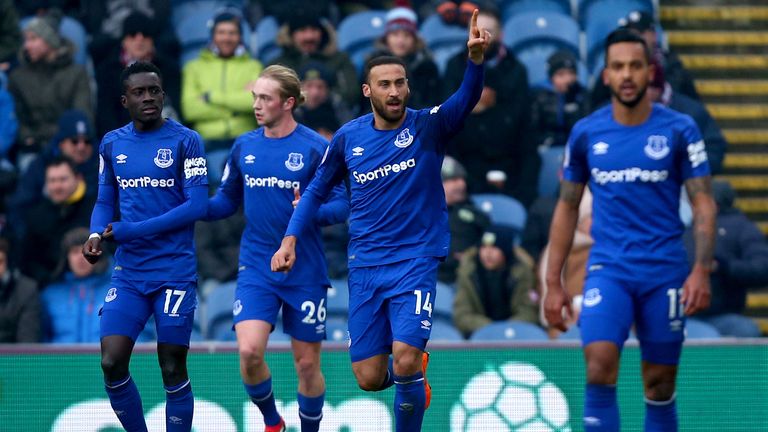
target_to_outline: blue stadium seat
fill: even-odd
[[[541,165],[538,182],[538,196],[556,196],[559,188],[560,175],[560,171],[562,167],[564,154],[564,147],[559,146],[540,149],[539,152],[541,159]]]
[[[471,341],[493,341],[516,340],[549,340],[548,335],[541,327],[527,322],[517,321],[502,321],[491,323],[479,329],[472,334],[470,338]]]
[[[88,41],[88,36],[84,28],[80,22],[73,18],[64,15],[61,20],[59,27],[60,34],[72,42],[75,47],[74,58],[74,62],[80,65],[87,65],[89,56],[87,51]],[[29,16],[20,20],[20,26],[22,30],[33,17]]]
[[[712,325],[696,319],[688,318],[686,321],[685,331],[686,339],[704,339],[721,338],[720,332]]]
[[[348,16],[339,24],[337,34],[339,39],[337,39],[339,50],[344,51],[349,55],[358,70],[362,70],[365,60],[374,49],[374,44],[376,40],[384,34],[385,26],[386,11],[380,10],[371,10],[355,13]]]
[[[464,341],[462,334],[456,329],[450,319],[436,318],[433,319],[430,341]]]
[[[207,296],[204,303],[204,307],[202,312],[203,332],[209,338],[214,339],[213,330],[214,324],[223,321],[227,323],[230,328],[232,324],[233,303],[235,296],[236,281],[222,283],[210,292]]]
[[[612,8],[623,12],[624,16],[634,10],[643,10],[654,14],[654,8],[653,0],[578,0],[577,11],[577,16],[582,27],[586,27],[586,23],[605,12],[604,11]]]
[[[469,197],[471,201],[479,208],[490,216],[491,220],[494,224],[503,225],[510,227],[520,232],[524,228],[527,215],[525,208],[519,201],[511,197],[501,194],[476,194]]]
[[[516,54],[519,61],[526,67],[529,87],[533,87],[541,85],[551,87],[548,74],[547,65],[548,58],[558,50],[555,46],[542,44],[543,45],[535,45],[524,48]],[[588,72],[586,66],[579,60],[577,60],[577,74],[579,82],[585,85],[589,82]]]
[[[433,305],[433,309],[432,316],[446,318],[450,320],[453,314],[453,302],[455,295],[454,289],[445,283],[439,282],[438,281],[436,289],[436,299],[432,299]]]
[[[437,47],[431,50],[433,59],[438,67],[438,71],[441,76],[444,75],[445,71],[450,60],[460,52],[463,52],[465,47],[462,45],[457,44],[455,45],[446,45]]]
[[[255,41],[251,45],[253,48],[253,55],[263,63],[266,64],[280,55],[282,51],[281,47],[277,43],[277,37],[279,30],[279,25],[275,17],[271,16],[266,16],[261,19],[256,26],[254,37]]]
[[[693,217],[692,211],[692,207],[690,202],[685,191],[681,191],[681,198],[679,208],[679,212],[680,218],[683,224],[687,227],[691,226]]]
[[[571,16],[571,4],[570,0],[501,0],[500,8],[502,12],[502,22],[506,22],[510,18],[521,13],[532,12],[547,12],[556,13]]]
[[[338,317],[330,317],[326,319],[326,332],[328,341],[338,342],[349,341],[348,330],[348,324],[346,319]]]
[[[182,49],[181,60],[182,65],[196,57],[200,50],[204,48],[208,43],[210,39],[210,25],[214,16],[224,8],[227,4],[226,2],[210,1],[189,2],[190,7],[185,7],[184,12],[180,12],[177,25],[175,26],[176,34]],[[242,39],[243,43],[247,46],[251,38],[251,30],[247,21],[243,20],[242,23],[243,30]]]
[[[576,325],[572,325],[566,332],[562,333],[558,336],[557,340],[581,340],[580,331],[579,327]]]
[[[144,328],[140,333],[137,338],[137,343],[142,343],[153,342],[157,340],[156,327],[154,316],[151,316],[146,324]]]
[[[424,20],[420,27],[419,32],[425,42],[430,50],[435,51],[440,48],[445,47],[452,47],[455,49],[462,49],[466,46],[467,40],[467,30],[460,26],[452,25],[448,25],[444,23],[438,14],[433,14]]]
[[[580,13],[579,18],[586,35],[586,59],[589,70],[594,72],[594,68],[598,66],[597,61],[600,53],[604,47],[605,37],[618,27],[621,20],[630,12],[634,10],[644,10],[653,12],[653,5],[644,0],[583,0],[579,6]]]
[[[572,51],[578,59],[579,53],[580,30],[578,24],[570,16],[548,12],[525,12],[517,15],[504,22],[503,39],[505,45],[517,53],[531,46],[542,45],[559,49],[567,49]]]
[[[285,333],[282,326],[282,322],[279,317],[274,328],[270,334],[268,342],[268,346],[275,342],[291,342],[291,336]]]
[[[349,291],[347,281],[346,279],[333,279],[330,281],[332,289],[331,287],[327,293],[327,303],[326,308],[328,316],[330,317],[334,316],[346,318],[348,316],[349,302]]]

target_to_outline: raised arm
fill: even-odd
[[[570,299],[562,283],[562,271],[571,248],[578,218],[578,211],[584,188],[584,184],[563,180],[561,183],[560,196],[555,209],[550,229],[549,240],[549,249],[545,279],[547,286],[547,293],[544,300],[544,309],[546,320],[550,325],[563,331],[567,331],[562,311],[564,307],[570,315]]]
[[[693,232],[695,247],[695,258],[693,267],[683,287],[683,293],[681,300],[685,305],[685,311],[686,315],[692,315],[709,307],[710,299],[710,275],[713,259],[715,235],[716,206],[712,195],[710,175],[700,177],[692,177],[685,181],[685,187],[693,208]]]

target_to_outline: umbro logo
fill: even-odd
[[[117,157],[116,155],[117,164],[122,164],[126,163],[127,157],[127,155],[121,153]]]
[[[353,153],[352,155],[355,156],[362,156],[362,154],[364,150],[364,148],[358,146],[352,149]]]
[[[253,164],[256,158],[254,155],[250,154],[246,156],[245,157],[245,164]]]
[[[433,107],[430,111],[430,115],[434,115],[434,114],[438,113],[439,109],[440,109],[440,105]]]
[[[593,145],[593,153],[596,155],[602,155],[607,153],[608,152],[609,144],[601,141]]]

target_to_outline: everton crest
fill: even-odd
[[[299,171],[304,167],[303,156],[301,153],[289,153],[288,158],[285,162],[285,167],[291,171]]]
[[[399,148],[405,148],[409,146],[414,140],[414,136],[410,134],[409,128],[405,128],[398,134],[394,142],[395,146]]]
[[[653,135],[648,137],[647,145],[644,148],[645,154],[650,158],[655,160],[659,160],[665,157],[670,153],[670,149],[667,143],[667,137],[660,135]]]
[[[172,157],[172,149],[162,148],[164,149],[158,149],[157,155],[154,159],[154,163],[161,168],[166,168],[172,165],[174,161]]]

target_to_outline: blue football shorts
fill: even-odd
[[[595,341],[609,341],[615,343],[621,350],[633,324],[641,347],[642,359],[651,363],[673,365],[678,365],[683,342],[685,322],[684,305],[680,303],[682,288],[688,272],[676,272],[671,274],[660,274],[657,278],[634,279],[611,275],[592,273],[586,277],[579,321],[583,347]]]
[[[143,329],[150,316],[154,313],[158,342],[179,345],[188,346],[193,326],[195,309],[197,305],[197,281],[130,281],[113,277],[101,310],[100,336],[122,335],[130,337],[134,342]]]
[[[283,332],[300,341],[307,342],[318,342],[324,340],[326,336],[325,323],[326,319],[327,289],[326,285],[280,286],[271,284],[248,277],[243,271],[239,273],[233,309],[233,323],[249,320],[259,320],[268,322],[274,327],[281,307],[282,313]]]
[[[432,322],[432,306],[435,302],[438,259],[433,257],[423,257],[377,266],[350,268],[349,277],[349,289],[350,293],[349,312],[350,358],[354,363],[380,354],[391,353],[393,341],[399,341],[420,349],[424,350],[431,334]]]

